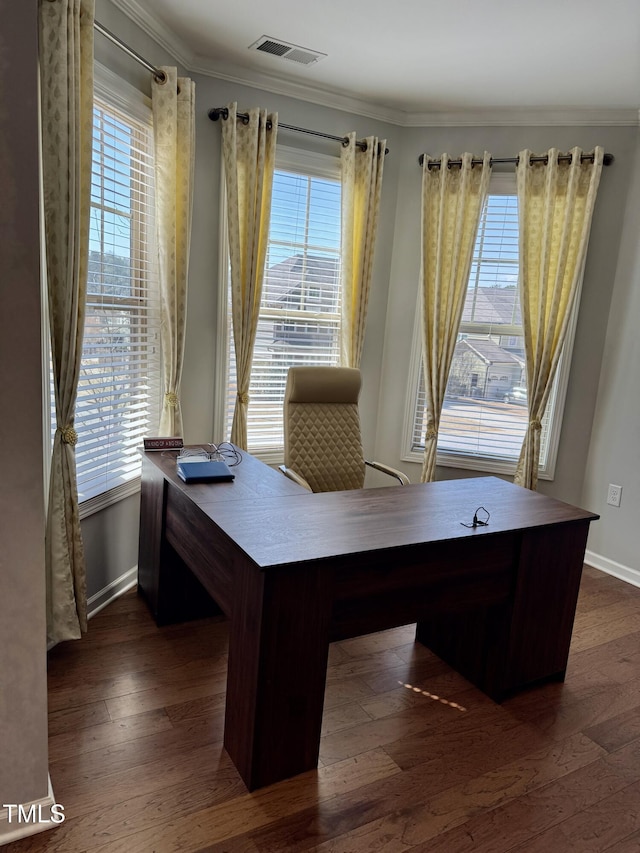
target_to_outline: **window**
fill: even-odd
[[[492,176],[489,195],[479,224],[463,313],[445,396],[438,439],[438,465],[508,473],[515,471],[528,421],[524,344],[518,286],[518,207],[514,175]],[[420,320],[418,316],[414,338],[414,361],[410,383],[412,401],[408,416],[406,459],[421,459],[426,423],[426,404],[422,366]],[[552,479],[566,377],[561,364],[543,421],[539,477]]]
[[[282,412],[288,367],[301,364],[337,365],[340,357],[340,228],[341,188],[338,159],[309,155],[279,149],[273,185],[270,227],[260,312],[253,358],[248,411],[248,448],[268,461],[281,461],[284,438]],[[236,393],[235,359],[231,331],[231,307],[229,286],[227,308],[228,371],[225,426],[225,438],[230,436]]]
[[[160,352],[158,283],[153,259],[153,143],[150,110],[139,103],[128,111],[122,97],[111,98],[98,86],[94,97],[92,177],[86,312],[83,349],[76,407],[75,426],[78,436],[76,459],[79,501],[103,506],[137,488],[141,462],[139,450],[144,436],[157,430],[159,407]]]

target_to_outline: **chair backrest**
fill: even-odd
[[[365,468],[361,437],[358,400],[361,385],[360,370],[351,368],[314,366],[289,368],[284,404],[284,433],[285,465],[305,478],[314,492],[320,492],[362,488],[364,484]]]

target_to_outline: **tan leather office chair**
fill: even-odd
[[[284,404],[284,436],[285,464],[280,468],[285,475],[314,492],[332,491],[363,488],[366,464],[393,477],[405,486],[410,480],[403,473],[382,464],[365,460],[362,447],[358,403],[361,384],[360,370],[352,368],[313,366],[302,366],[289,368]]]

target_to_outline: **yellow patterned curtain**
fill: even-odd
[[[342,285],[341,364],[346,367],[359,367],[364,340],[380,201],[386,141],[371,137],[367,137],[365,151],[356,144],[356,135],[354,131],[347,136],[349,144],[341,151],[342,202],[341,225],[341,281]]]
[[[450,155],[442,154],[440,168],[429,166],[434,159],[425,155],[423,165],[422,196],[422,260],[421,273],[423,361],[426,402],[426,432],[422,482],[435,480],[438,431],[443,402],[466,294],[474,244],[491,174],[490,155],[485,152],[482,164],[472,165],[473,155],[469,153],[462,154],[460,166],[449,166]]]
[[[514,480],[519,485],[535,490],[537,485],[540,450],[541,424],[566,335],[584,265],[594,205],[602,167],[603,148],[597,147],[591,160],[582,160],[580,148],[571,149],[571,160],[558,161],[558,149],[549,149],[546,162],[531,162],[531,151],[521,151],[516,173],[519,209],[520,260],[519,283],[524,333],[529,413],[529,421]]]
[[[79,518],[75,455],[76,433],[74,427],[75,406],[82,351],[86,294],[92,148],[93,94],[93,38],[94,0],[42,0],[39,4],[39,53],[41,98],[44,231],[52,363],[57,425],[52,453],[46,536],[47,636],[49,645],[79,637],[86,628],[86,570]]]
[[[155,152],[155,178],[156,218],[161,306],[161,340],[164,386],[164,392],[159,431],[160,435],[183,436],[183,428],[180,391],[184,352],[186,320],[188,268],[192,215],[195,138],[194,128],[195,84],[188,78],[178,78],[176,67],[164,67],[165,80],[160,82],[154,78],[152,85],[152,100]]]
[[[237,103],[228,105],[228,116],[223,122],[222,135],[226,185],[228,230],[231,272],[232,316],[237,378],[237,394],[230,440],[244,450],[247,446],[247,414],[252,361],[259,313],[268,239],[277,129],[277,114],[267,115],[266,111],[255,108],[248,111],[249,119],[245,122],[237,120]]]

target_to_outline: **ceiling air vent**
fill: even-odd
[[[304,65],[312,65],[328,55],[323,53],[298,46],[267,36],[263,36],[248,47],[250,49],[255,50]]]

